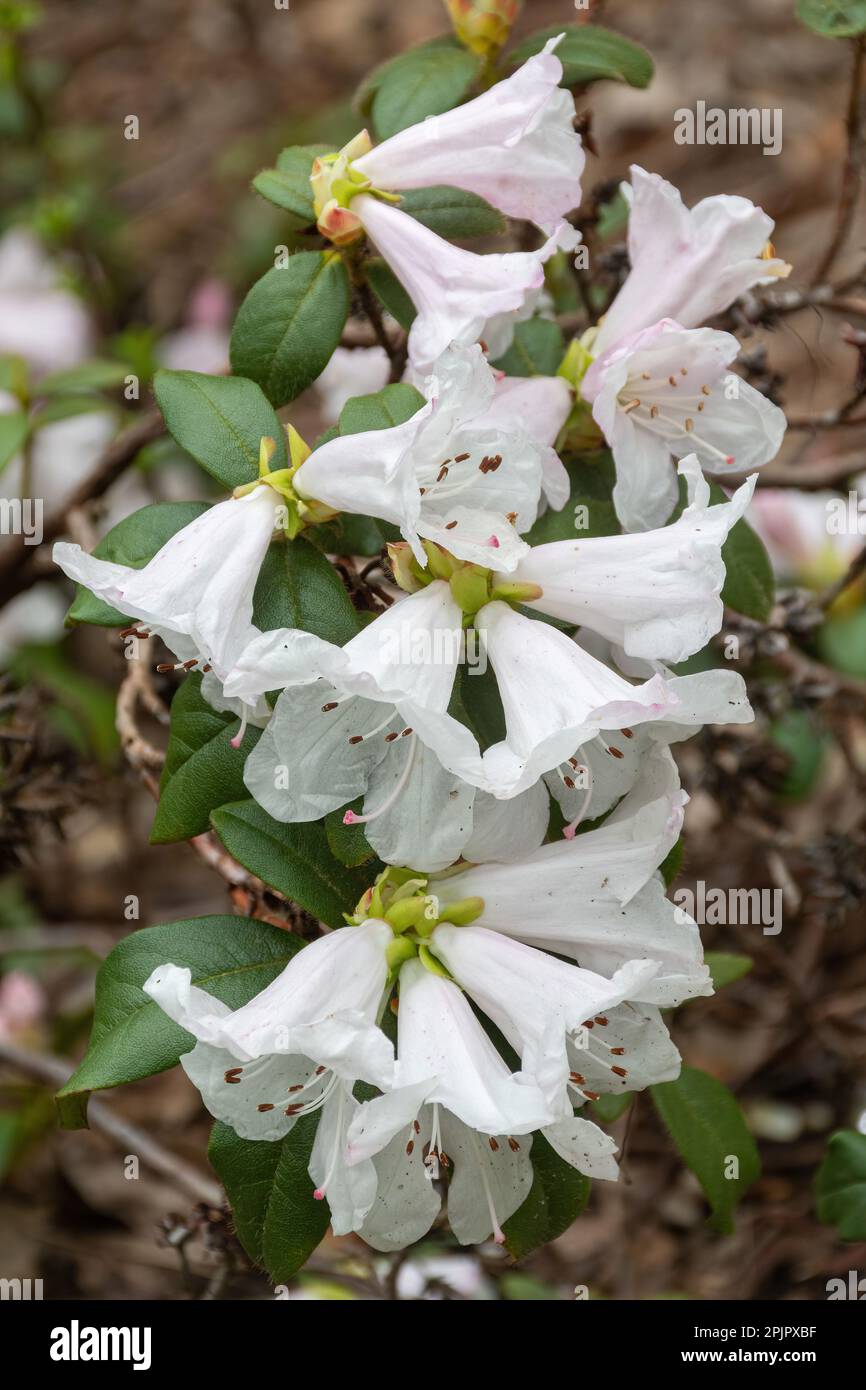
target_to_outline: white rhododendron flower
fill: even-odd
[[[527,1079],[512,1074],[474,1016],[463,994],[453,982],[429,971],[419,960],[409,960],[401,969],[397,1059],[394,1089],[363,1105],[349,1126],[346,1159],[349,1166],[374,1161],[379,1182],[375,1200],[360,1234],[377,1249],[394,1249],[420,1238],[434,1221],[441,1203],[432,1181],[447,1173],[449,1177],[447,1202],[449,1223],[460,1244],[478,1244],[492,1234],[497,1243],[505,1241],[501,1225],[519,1208],[532,1186],[531,1132],[539,1128],[581,1172],[615,1180],[614,1142],[593,1124],[573,1118],[554,1120],[539,1089]]]
[[[630,531],[662,525],[676,503],[676,483],[669,457],[695,453],[704,468],[713,473],[741,472],[764,464],[777,454],[785,431],[784,413],[729,369],[740,348],[734,336],[699,327],[756,284],[788,275],[790,267],[768,252],[773,220],[746,199],[724,196],[704,199],[689,211],[672,184],[633,165],[631,185],[622,185],[631,203],[628,240],[631,272],[599,326],[586,335],[585,344],[594,359],[579,388],[613,451],[618,472],[614,500],[619,517]]]
[[[420,564],[428,564],[420,536],[438,543],[463,560],[511,570],[528,548],[519,537],[536,519],[542,483],[542,451],[523,434],[505,430],[496,423],[495,378],[479,346],[454,346],[440,356],[426,387],[427,401],[405,424],[355,435],[339,435],[311,453],[292,477],[293,486],[300,497],[318,500],[337,510],[377,516],[398,525]]]
[[[277,979],[248,1003],[235,1011],[191,983],[190,970],[167,963],[154,970],[142,988],[168,1015],[196,1038],[196,1046],[180,1060],[211,1113],[244,1138],[273,1140],[285,1137],[300,1117],[322,1111],[310,1162],[310,1174],[319,1198],[327,1197],[335,1233],[357,1229],[374,1200],[376,1179],[372,1163],[348,1167],[343,1160],[348,1126],[360,1107],[351,1092],[358,1079],[380,1086],[390,1085],[393,1073],[393,1047],[376,1024],[388,977],[386,950],[394,938],[388,924],[374,920],[324,936],[300,950]]]
[[[527,856],[504,863],[472,866],[431,881],[430,887],[445,912],[449,903],[472,898],[484,903],[473,924],[576,960],[582,968],[609,977],[634,960],[652,959],[658,967],[630,997],[660,1007],[673,1007],[688,998],[713,992],[696,924],[664,896],[663,884],[655,872],[679,838],[686,796],[680,788],[676,768],[668,751],[658,746],[647,755],[640,779],[602,826],[569,839],[543,845]]]
[[[139,623],[139,628],[160,637],[175,655],[182,669],[204,671],[203,694],[220,708],[236,708],[224,703],[219,686],[258,630],[252,623],[253,595],[262,562],[284,506],[281,497],[265,484],[206,510],[169,539],[144,568],[136,569],[90,556],[77,545],[57,543],[52,556],[63,572]],[[258,700],[241,712],[258,722],[267,717],[267,706]]]
[[[567,213],[579,205],[585,156],[580,137],[573,128],[575,105],[571,94],[559,86],[563,66],[554,53],[563,36],[550,39],[542,52],[528,59],[514,74],[467,103],[405,129],[355,160],[354,169],[377,188],[392,192],[438,185],[456,187],[479,195],[508,216],[533,222],[548,234]]]

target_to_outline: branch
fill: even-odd
[[[866,37],[861,35],[853,40],[853,62],[846,121],[847,150],[834,233],[826,252],[814,274],[813,284],[817,284],[824,280],[846,240],[854,214],[862,180],[862,153],[863,137],[861,113],[863,76],[866,65]]]
[[[222,1189],[199,1171],[166,1149],[134,1124],[115,1113],[102,1101],[91,1100],[88,1109],[89,1126],[115,1142],[122,1152],[136,1156],[149,1168],[172,1183],[194,1201],[203,1202],[212,1207],[221,1207],[224,1200]],[[31,1052],[0,1039],[0,1061],[20,1074],[56,1090],[65,1084],[74,1069],[74,1064],[58,1057]]]
[[[837,581],[826,588],[816,599],[818,606],[824,610],[828,609],[844,591],[866,573],[866,544],[854,558],[845,573]]]

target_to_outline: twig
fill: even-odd
[[[831,241],[813,276],[813,284],[817,284],[825,279],[848,235],[857,203],[862,179],[863,132],[861,115],[863,78],[866,65],[866,37],[861,35],[852,40],[853,61],[846,120],[847,148],[835,228]]]
[[[224,1201],[221,1188],[196,1169],[166,1149],[137,1126],[116,1114],[103,1101],[91,1100],[88,1110],[89,1126],[115,1142],[125,1154],[133,1154],[148,1167],[171,1182],[193,1200],[217,1207]],[[58,1057],[30,1052],[0,1039],[0,1061],[21,1074],[56,1089],[65,1084],[74,1068],[74,1064]]]
[[[150,682],[149,669],[149,660],[151,652],[151,639],[137,638],[142,644],[139,656],[129,661],[129,669],[118,691],[115,722],[125,756],[131,765],[139,772],[149,768],[160,769],[165,762],[165,751],[156,748],[142,736],[137,726],[135,717],[138,704],[142,704],[163,723],[167,722],[168,714],[153,692]]]
[[[851,562],[846,572],[836,581],[819,594],[816,600],[817,605],[826,611],[845,590],[866,573],[866,546],[864,546]]]

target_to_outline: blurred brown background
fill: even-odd
[[[786,918],[780,937],[763,936],[759,927],[706,928],[706,946],[755,956],[749,977],[680,1011],[673,1031],[686,1059],[735,1087],[761,1145],[765,1173],[745,1200],[734,1237],[717,1237],[706,1227],[704,1202],[643,1096],[615,1130],[625,1149],[624,1178],[616,1188],[596,1183],[588,1211],[565,1236],[522,1268],[534,1283],[502,1285],[499,1253],[481,1260],[494,1280],[470,1288],[515,1297],[568,1298],[577,1283],[609,1298],[824,1298],[827,1278],[866,1265],[866,1248],[841,1244],[815,1217],[811,1184],[829,1132],[866,1114],[866,993],[862,761],[828,757],[813,799],[799,806],[780,800],[773,753],[760,728],[732,747],[709,736],[688,746],[680,761],[690,792],[683,884],[786,887]],[[94,133],[114,221],[106,235],[112,274],[93,266],[98,311],[106,334],[136,322],[163,334],[181,324],[197,284],[217,275],[238,300],[281,241],[279,213],[248,193],[249,178],[286,144],[320,140],[342,143],[358,127],[349,102],[357,82],[379,61],[448,28],[440,0],[293,0],[286,11],[265,0],[141,0],[135,5],[49,1],[26,46],[61,79],[55,115],[60,125]],[[625,174],[633,160],[675,181],[689,203],[716,191],[748,195],[777,219],[776,247],[804,285],[829,240],[841,176],[850,49],[809,33],[795,22],[793,0],[732,0],[713,5],[684,0],[612,0],[594,7],[593,18],[646,45],[656,61],[656,79],[646,92],[604,82],[578,101],[590,113],[599,156],[588,159],[585,188]],[[5,958],[36,973],[43,1002],[28,1042],[71,1058],[83,1048],[95,963],[130,927],[231,908],[224,883],[189,847],[147,847],[152,801],[108,743],[101,761],[56,739],[48,725],[37,765],[23,765],[3,808],[2,940]],[[124,1142],[96,1132],[56,1133],[43,1089],[21,1092],[20,1079],[4,1088],[5,1101],[30,1106],[32,1139],[1,1190],[2,1271],[46,1278],[46,1297],[179,1298],[210,1292],[267,1298],[267,1281],[245,1269],[216,1213],[195,1217],[195,1184],[143,1168],[137,1181],[123,1177]],[[806,415],[842,400],[855,365],[834,321],[811,309],[753,337],[768,345],[788,411]],[[104,1102],[198,1172],[206,1199],[206,1122],[196,1092],[179,1071],[127,1088]],[[783,148],[776,158],[753,146],[688,147],[673,142],[674,111],[702,99],[709,105],[782,108]],[[106,631],[81,629],[71,639],[77,666],[110,691],[124,674],[120,643]],[[327,1242],[313,1262],[321,1277],[360,1293],[369,1261],[359,1243]],[[820,462],[828,451],[863,447],[862,431],[845,437],[790,435],[783,458]],[[582,17],[567,0],[525,0],[518,33]],[[862,210],[838,275],[863,265],[866,239]],[[53,696],[38,684],[26,697],[40,718]],[[124,921],[124,898],[140,897],[139,923]],[[124,117],[139,117],[139,140],[123,139]],[[766,810],[759,835],[751,809],[757,796]],[[317,408],[312,400],[299,403],[301,421]]]

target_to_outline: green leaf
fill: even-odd
[[[374,128],[379,139],[385,139],[431,115],[443,113],[458,105],[468,94],[480,70],[480,60],[460,46],[445,42],[435,42],[409,50],[374,72],[357,99],[364,106],[368,106]]]
[[[249,870],[289,899],[295,901],[316,917],[335,928],[344,924],[343,914],[351,911],[370,883],[370,875],[363,870],[347,868],[332,854],[324,825],[320,822],[284,824],[275,820],[254,801],[250,799],[222,806],[212,813],[212,823],[227,850]]]
[[[18,454],[29,433],[29,421],[26,412],[19,411],[6,414],[0,414],[0,471]]]
[[[512,344],[506,353],[493,365],[510,376],[527,377],[536,375],[555,376],[566,352],[562,331],[554,321],[539,317],[535,317],[516,325]]]
[[[850,37],[866,32],[866,0],[797,0],[797,17],[808,27],[822,36],[833,38]]]
[[[705,953],[705,962],[709,968],[714,988],[716,991],[744,977],[753,969],[754,961],[752,957],[744,954],[717,952],[710,951]]]
[[[238,716],[232,713],[215,711],[203,698],[201,692],[202,676],[192,672],[182,681],[172,700],[169,742],[160,784],[160,796],[150,836],[151,844],[163,844],[187,839],[208,831],[210,814],[214,807],[243,798],[246,793],[243,778],[244,762],[260,736],[260,730],[249,727],[239,748],[233,748],[229,740],[238,727]]]
[[[571,480],[571,492],[568,500],[560,512],[549,509],[539,518],[524,538],[533,545],[564,539],[577,540],[587,537],[619,534],[620,528],[612,500],[614,469],[610,454],[602,452],[595,455],[586,455],[566,464]]]
[[[655,1085],[650,1088],[654,1103],[685,1163],[698,1179],[712,1207],[711,1227],[729,1235],[734,1229],[733,1216],[737,1205],[747,1189],[760,1173],[759,1154],[736,1099],[720,1081],[699,1070],[684,1066],[677,1080]],[[727,1178],[725,1174],[736,1159],[740,1176]]]
[[[32,429],[37,430],[56,422],[81,415],[99,412],[106,414],[107,406],[106,401],[100,396],[84,392],[75,394],[50,396],[44,405],[35,411],[31,419]]]
[[[506,227],[505,220],[500,212],[476,194],[447,186],[432,186],[402,192],[400,208],[446,240],[465,239],[504,233]]]
[[[307,538],[320,550],[328,555],[344,555],[373,556],[379,554],[388,541],[401,539],[399,529],[390,523],[371,517],[342,513],[331,522],[312,528],[306,532]]]
[[[204,468],[229,489],[247,483],[258,477],[258,464],[261,438],[268,435],[275,441],[276,451],[271,466],[274,470],[287,465],[286,436],[271,406],[257,383],[240,376],[230,377],[210,376],[197,372],[162,369],[154,377],[154,391],[168,428],[177,443]]]
[[[219,1121],[212,1127],[208,1156],[228,1195],[238,1236],[251,1259],[265,1268],[274,1284],[284,1283],[300,1269],[324,1237],[331,1217],[326,1201],[315,1201],[308,1167],[319,1115],[302,1117],[283,1140],[272,1142],[240,1139],[231,1128]]]
[[[597,25],[563,25],[559,24],[529,36],[508,55],[508,62],[517,66],[542,50],[547,42],[562,32],[565,36],[555,51],[563,66],[562,85],[569,87],[582,86],[601,79],[620,80],[636,88],[647,88],[653,76],[653,60],[646,50],[619,34]]]
[[[408,331],[416,316],[416,309],[410,297],[386,262],[380,258],[373,258],[365,264],[365,272],[367,280],[386,309],[402,328]]]
[[[155,503],[140,509],[117,524],[98,543],[92,553],[99,559],[140,569],[153,557],[172,536],[208,509],[208,504],[200,502]],[[87,623],[110,627],[128,626],[131,620],[80,585],[66,616],[66,624]]]
[[[396,383],[387,386],[378,392],[350,398],[343,407],[339,419],[339,430],[341,435],[350,435],[375,430],[391,428],[407,421],[425,404],[424,398],[416,388],[406,383]]]
[[[40,397],[82,391],[92,392],[110,388],[122,384],[129,373],[129,366],[121,362],[105,359],[94,359],[70,368],[48,374],[37,383],[34,394]]]
[[[351,868],[368,865],[375,861],[375,865],[367,870],[370,883],[384,867],[376,859],[376,854],[359,825],[346,826],[343,821],[346,808],[339,808],[325,815],[324,822],[328,845],[333,855],[344,865]],[[362,799],[358,798],[355,802],[351,803],[351,809],[360,815],[362,808]]]
[[[613,1093],[601,1095],[597,1101],[591,1103],[591,1110],[594,1118],[603,1124],[611,1125],[623,1115],[633,1101],[636,1093],[627,1093]]]
[[[539,1132],[533,1136],[531,1154],[533,1169],[533,1185],[524,1203],[503,1226],[508,1251],[517,1260],[560,1236],[577,1219],[587,1202],[590,1189],[589,1180],[561,1158]]]
[[[682,866],[684,851],[684,837],[680,836],[659,866],[659,870],[662,874],[666,888],[669,888],[679,873]]]
[[[337,572],[325,557],[306,539],[300,537],[291,542],[277,542],[271,545],[265,557],[254,594],[253,619],[262,632],[284,627],[300,628],[341,646],[360,630],[359,619]]]
[[[168,923],[138,931],[122,940],[103,962],[97,977],[94,1022],[86,1056],[56,1098],[62,1124],[68,1128],[85,1127],[87,1099],[90,1092],[132,1082],[173,1067],[194,1042],[190,1034],[171,1020],[140,988],[155,968],[169,962],[190,968],[193,983],[235,1009],[267,986],[304,944],[300,938],[258,920],[226,915],[214,915]]]
[[[820,1222],[834,1225],[842,1239],[852,1241],[866,1241],[866,1135],[852,1130],[839,1130],[829,1137],[826,1155],[816,1175],[817,1212]]]
[[[263,197],[289,214],[288,221],[292,230],[300,230],[315,224],[316,220],[310,177],[314,158],[330,153],[329,147],[325,145],[292,146],[284,149],[278,157],[276,168],[263,170],[253,180],[253,188]]]
[[[788,765],[778,794],[784,798],[794,801],[807,797],[813,789],[823,768],[826,753],[832,742],[826,731],[821,728],[812,712],[803,709],[791,708],[771,723],[769,730],[771,741],[787,755]],[[866,639],[866,625],[864,625],[864,639]]]
[[[279,407],[294,399],[320,375],[337,346],[348,314],[350,298],[348,273],[340,255],[330,252],[299,252],[289,257],[285,266],[272,268],[250,289],[237,314],[231,338],[231,359],[233,371],[258,383],[274,406]]]

